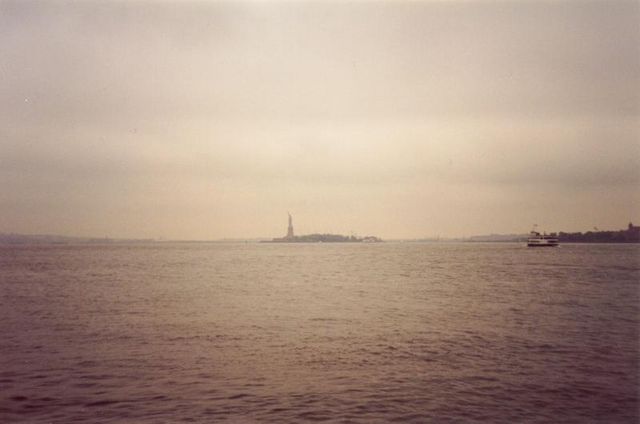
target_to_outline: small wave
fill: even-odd
[[[120,403],[124,401],[116,400],[104,399],[106,400],[102,400],[86,403],[85,406],[90,407],[102,406]]]
[[[231,400],[244,398],[250,396],[249,394],[245,393],[240,393],[228,397],[228,399],[230,399]]]

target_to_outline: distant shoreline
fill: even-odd
[[[224,245],[251,244],[272,245],[287,244],[291,245],[296,244],[305,244],[309,245],[324,244],[346,244],[350,245],[367,244],[373,243],[351,242],[328,242],[306,241],[286,241],[258,240],[252,239],[244,240],[240,239],[236,240],[155,240],[151,239],[129,240],[80,240],[53,241],[41,240],[30,240],[14,241],[8,242],[0,239],[0,247],[39,246],[116,246],[153,245],[190,244],[213,244]],[[390,239],[380,243],[374,244],[438,244],[442,245],[463,244],[525,244],[527,240],[463,240],[457,239],[453,240],[419,240],[411,239],[407,240],[401,239]],[[583,241],[579,242],[569,241],[567,242],[561,242],[561,245],[587,245],[591,244],[624,245],[635,245],[640,244],[638,241],[619,242],[615,241]]]
[[[6,246],[17,245],[69,245],[73,244],[98,245],[149,244],[180,243],[355,243],[384,242],[380,238],[373,236],[359,237],[334,234],[316,234],[268,239],[262,238],[203,240],[138,239],[128,239],[62,236],[56,235],[33,235],[13,233],[0,233],[0,245]],[[576,232],[572,233],[561,232],[557,233],[560,243],[565,244],[640,244],[640,227],[629,223],[627,230],[607,231],[589,231],[585,233]],[[458,238],[441,238],[390,239],[386,242],[411,243],[523,243],[527,241],[528,234],[493,234]]]

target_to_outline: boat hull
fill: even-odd
[[[554,234],[547,235],[546,233],[542,234],[536,231],[532,231],[529,238],[527,240],[527,247],[557,247],[559,243],[558,237]]]

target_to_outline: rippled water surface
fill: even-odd
[[[381,244],[178,244],[0,247],[0,422],[58,423],[81,422],[290,422],[313,421],[356,422],[639,422],[639,386],[640,248],[628,245],[564,245],[556,249],[529,249],[518,244]]]

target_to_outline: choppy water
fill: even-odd
[[[384,244],[154,244],[134,246],[36,246],[0,247],[0,422],[66,423],[75,422],[292,422],[328,420],[338,422],[599,422],[636,423],[639,419],[640,248],[627,245],[564,245],[556,249],[531,249],[515,244]]]

